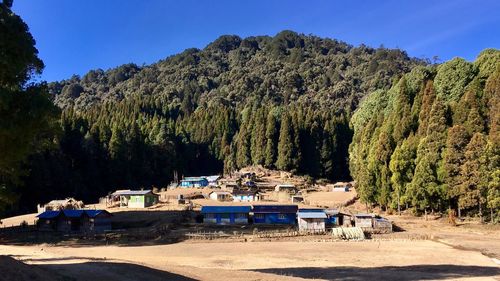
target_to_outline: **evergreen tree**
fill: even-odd
[[[277,168],[281,170],[291,170],[293,167],[294,160],[293,158],[295,154],[295,146],[294,139],[293,130],[291,122],[291,119],[286,112],[282,117],[280,128],[279,140],[278,145],[278,155],[276,165]]]

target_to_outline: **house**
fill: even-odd
[[[337,209],[325,209],[324,211],[327,217],[326,222],[326,226],[328,227],[332,227],[343,226],[348,227],[352,226],[352,221],[351,223],[352,216],[349,214],[341,212]]]
[[[211,200],[222,201],[233,201],[233,198],[231,193],[226,191],[213,191],[209,193],[209,197]]]
[[[329,187],[329,191],[336,191],[345,192],[349,192],[352,187],[352,183],[348,182],[338,182]]]
[[[292,193],[296,191],[296,189],[294,185],[290,184],[280,184],[275,186],[275,192],[287,192]]]
[[[304,199],[302,195],[294,195],[292,196],[291,197],[291,203],[300,203],[304,202]]]
[[[297,215],[298,225],[300,231],[305,231],[324,232],[326,227],[325,221],[327,217],[323,209],[299,209]]]
[[[83,233],[102,233],[111,230],[111,219],[112,215],[108,212],[104,210],[61,210],[59,211],[47,211],[42,213],[37,216],[38,220],[37,225],[39,231],[55,231],[68,233],[72,232]]]
[[[209,185],[209,184],[208,180],[204,177],[187,177],[183,179],[182,178],[180,185],[182,187],[205,187]]]
[[[47,211],[54,211],[66,209],[81,209],[85,207],[83,202],[77,200],[73,198],[67,198],[63,200],[53,200],[43,205],[39,204],[37,205],[37,209],[38,213],[41,213]]]
[[[389,220],[380,217],[374,214],[355,214],[354,217],[355,226],[360,228],[364,231],[378,233],[388,233],[392,232],[392,224]]]
[[[221,180],[221,176],[217,175],[212,175],[214,176],[208,176],[204,177],[207,181],[208,182],[208,186],[216,187],[218,186],[218,182],[220,178]]]
[[[203,222],[209,224],[248,224],[248,220],[251,207],[249,206],[202,206],[201,213],[203,216]]]
[[[298,209],[297,205],[253,205],[253,211],[254,223],[259,224],[259,223],[266,224],[295,224],[296,218],[296,214]]]
[[[260,197],[259,192],[249,191],[236,190],[235,192],[234,190],[232,195],[235,202],[246,202],[259,201]]]
[[[152,206],[158,203],[159,199],[159,196],[150,190],[121,190],[113,193],[111,196],[115,197],[119,197],[120,207],[135,208],[144,208]]]

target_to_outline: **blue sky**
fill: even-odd
[[[440,1],[434,0],[412,1],[396,0],[348,1],[288,1],[262,0],[244,1],[230,0],[210,1],[180,0],[176,1],[160,0],[15,0],[13,10],[25,20],[36,40],[39,53],[46,66],[41,79],[51,81],[68,78],[73,74],[84,75],[88,70],[99,68],[106,69],[130,62],[142,65],[152,63],[190,47],[202,48],[222,34],[235,34],[243,37],[255,35],[274,35],[282,30],[288,29],[303,33],[338,39],[356,45],[363,43],[370,46],[398,47],[407,51],[411,56],[431,58],[436,55],[443,61],[458,56],[472,61],[483,48],[500,48],[500,0],[472,0]]]

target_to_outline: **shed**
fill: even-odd
[[[37,226],[39,231],[52,231],[67,232],[100,233],[111,229],[111,214],[104,210],[63,210],[59,211],[47,211],[37,216],[38,218]]]
[[[253,207],[254,223],[271,224],[295,224],[298,207],[297,205],[254,205]]]
[[[338,182],[334,184],[330,187],[330,191],[334,191],[347,192],[352,188],[352,184],[349,182]]]
[[[376,233],[388,233],[392,232],[392,224],[389,220],[380,217],[374,214],[356,214],[354,216],[355,226],[363,229],[363,231],[371,232]]]
[[[248,206],[203,206],[201,210],[201,214],[203,215],[203,222],[211,224],[248,224],[249,213],[252,207]]]
[[[209,182],[208,181],[205,177],[187,177],[183,179],[182,178],[180,185],[182,187],[204,187],[208,186]]]
[[[122,191],[117,191],[111,195],[120,197],[120,207],[137,208],[144,208],[152,206],[158,203],[159,197],[158,195],[154,193],[150,190],[120,190]]]
[[[209,193],[209,197],[211,200],[222,201],[233,201],[233,198],[231,193],[226,191],[213,191]]]
[[[233,191],[233,198],[235,202],[248,202],[257,201],[261,198],[260,197],[258,192],[250,191],[246,191],[236,190],[238,191]]]
[[[275,191],[278,192],[295,192],[296,190],[295,186],[291,184],[279,184],[275,186]]]
[[[352,216],[349,214],[342,212],[341,212],[337,209],[325,209],[325,213],[327,217],[326,222],[326,226],[329,227],[344,226],[348,227],[352,226],[352,221],[351,223]]]
[[[325,231],[325,220],[328,218],[323,210],[302,210],[302,209],[298,211],[297,215],[299,230],[304,231]]]
[[[208,186],[218,186],[218,182],[221,177],[222,176],[216,175],[212,175],[214,176],[207,176],[205,177],[208,183]]]

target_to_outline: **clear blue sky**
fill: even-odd
[[[106,69],[130,62],[138,64],[149,64],[190,47],[202,48],[222,34],[234,34],[244,37],[254,35],[274,35],[284,29],[338,39],[356,45],[363,43],[372,46],[398,47],[407,51],[411,56],[431,58],[435,55],[444,60],[459,56],[472,61],[483,48],[500,48],[500,0],[459,0],[439,1],[435,0],[413,1],[398,0],[346,1],[288,1],[260,0],[246,1],[232,0],[210,1],[179,0],[175,1],[161,0],[15,0],[13,10],[21,16],[28,25],[37,42],[37,47],[46,66],[41,79],[51,81],[68,78],[73,74],[83,75],[90,69],[100,68]]]

